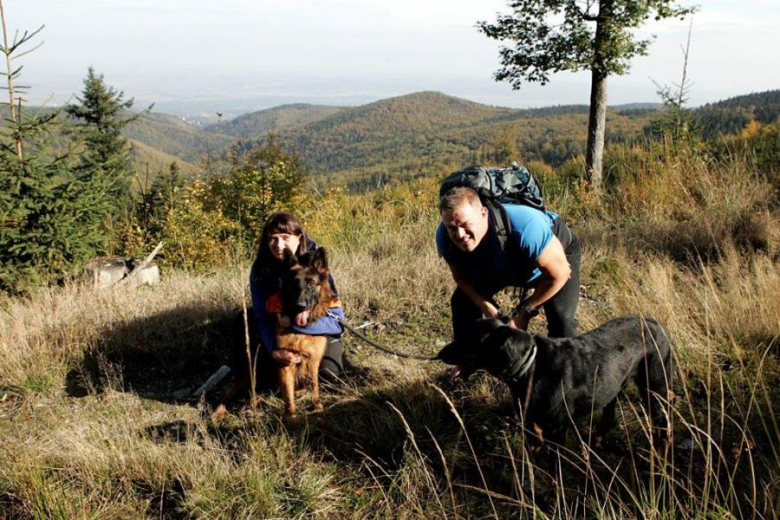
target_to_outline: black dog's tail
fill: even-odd
[[[673,397],[672,387],[675,374],[675,367],[673,351],[673,346],[669,332],[662,324],[651,318],[640,317],[647,334],[645,338],[647,353],[644,360],[637,373],[637,382],[645,407],[650,413],[656,433],[666,432],[668,425],[664,411],[665,404]]]

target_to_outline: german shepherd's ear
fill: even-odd
[[[283,254],[282,265],[285,270],[290,270],[298,264],[298,261],[294,253],[289,249],[285,247]]]
[[[321,276],[327,276],[329,271],[328,270],[328,263],[326,250],[324,247],[320,247],[315,252],[310,265],[314,267]]]

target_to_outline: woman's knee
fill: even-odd
[[[320,364],[319,372],[319,376],[328,381],[334,381],[340,376],[343,371],[343,345],[339,338],[329,338],[328,341],[325,354]]]

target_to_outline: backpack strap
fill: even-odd
[[[502,251],[506,250],[506,246],[508,239],[512,232],[512,226],[505,208],[501,203],[493,199],[489,199],[485,198],[484,204],[493,216],[497,236]]]

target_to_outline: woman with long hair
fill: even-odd
[[[306,263],[319,246],[305,233],[299,220],[292,213],[279,212],[270,216],[263,228],[257,255],[250,272],[250,289],[253,305],[254,330],[259,334],[260,347],[276,362],[285,365],[295,364],[301,361],[299,354],[286,350],[276,349],[275,330],[275,315],[267,311],[266,306],[268,299],[279,291],[283,274],[283,261],[285,249],[292,251],[301,263]],[[339,338],[344,329],[337,319],[331,316],[325,316],[309,324],[292,323],[292,328],[297,333],[322,336],[329,336],[326,353],[320,366],[320,376],[327,380],[339,375],[342,369],[342,359],[343,347]],[[331,312],[344,319],[343,307],[332,307]],[[332,276],[329,281],[336,297],[338,295]]]

